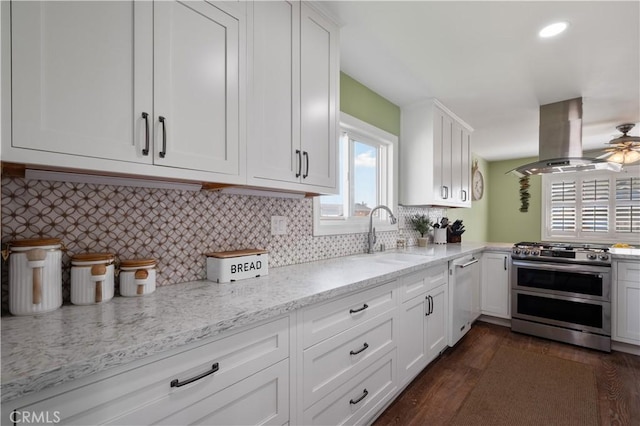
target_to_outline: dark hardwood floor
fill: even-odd
[[[373,425],[445,425],[449,423],[468,395],[491,360],[498,347],[503,344],[534,352],[547,354],[593,366],[596,374],[601,425],[627,425],[640,426],[640,357],[620,352],[605,353],[511,332],[509,328],[477,321],[467,335],[453,348],[448,349],[425,369],[379,417]]]

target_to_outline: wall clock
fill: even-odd
[[[484,181],[483,176],[481,172],[478,167],[477,160],[475,160],[472,167],[472,200],[475,201],[482,199],[484,191]]]

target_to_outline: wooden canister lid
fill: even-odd
[[[121,260],[120,264],[120,268],[134,269],[138,268],[142,268],[155,267],[156,265],[156,260],[150,258],[148,259],[141,259]]]
[[[72,256],[71,259],[72,263],[111,263],[115,260],[115,255],[110,253],[83,253],[77,254]]]
[[[264,254],[268,253],[268,251],[263,249],[246,249],[242,250],[229,251],[221,252],[217,252],[207,253],[204,255],[208,257],[221,258],[230,258],[246,256]]]
[[[37,238],[33,239],[29,239],[13,240],[8,244],[12,247],[18,248],[31,247],[35,247],[50,246],[61,245],[61,239],[55,238]]]

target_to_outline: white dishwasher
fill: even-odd
[[[473,297],[474,287],[479,285],[480,270],[479,259],[473,255],[469,255],[454,260],[450,262],[449,273],[450,277],[449,302],[449,309],[450,315],[448,339],[448,345],[453,346],[468,332],[474,319],[473,308]]]

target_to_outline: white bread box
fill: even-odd
[[[225,283],[243,279],[264,276],[268,274],[268,251],[260,249],[245,249],[233,251],[206,253],[207,261],[207,279],[219,283]]]

